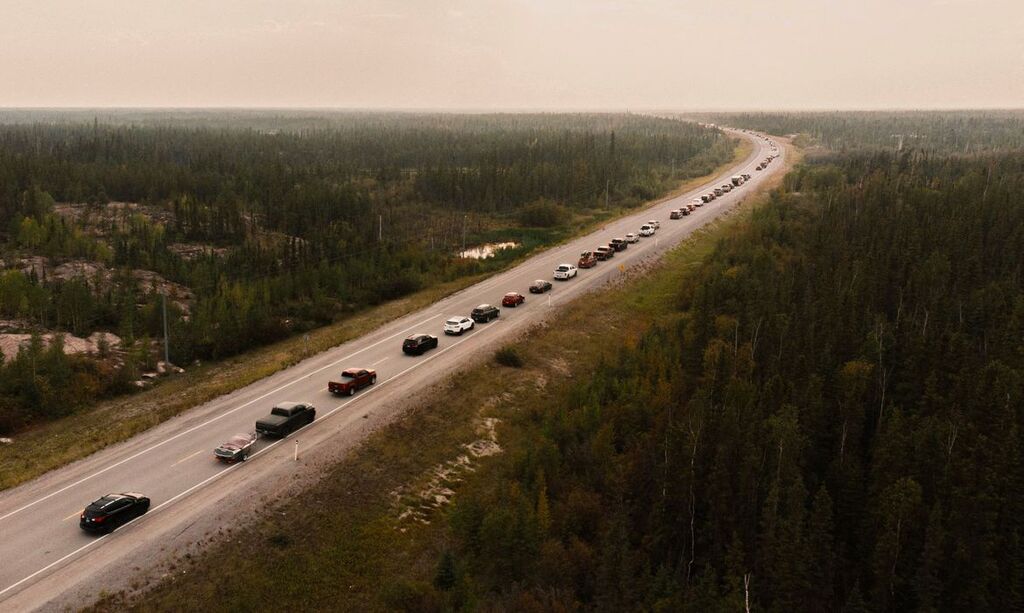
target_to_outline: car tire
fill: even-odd
[[[355,392],[355,387],[354,385],[348,388],[348,396],[353,396]]]
[[[372,376],[370,380],[370,385],[372,385],[376,383],[376,376]]]

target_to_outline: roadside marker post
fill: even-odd
[[[295,440],[294,457],[294,461],[297,461],[298,456],[299,440],[297,439]]]

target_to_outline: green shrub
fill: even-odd
[[[520,368],[524,366],[524,361],[518,350],[512,346],[505,346],[497,351],[495,355],[496,362],[501,365],[513,368]]]

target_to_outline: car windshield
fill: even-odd
[[[243,446],[247,444],[250,440],[248,436],[240,434],[231,438],[225,445]]]
[[[452,319],[446,321],[447,326],[448,325],[452,325],[453,326],[458,325],[462,322],[460,320]]]
[[[559,271],[567,271],[569,267],[565,266],[560,266],[556,269]]]

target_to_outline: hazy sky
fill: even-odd
[[[1024,107],[1024,0],[163,0],[0,0],[0,106],[213,106],[558,109],[647,109]]]

